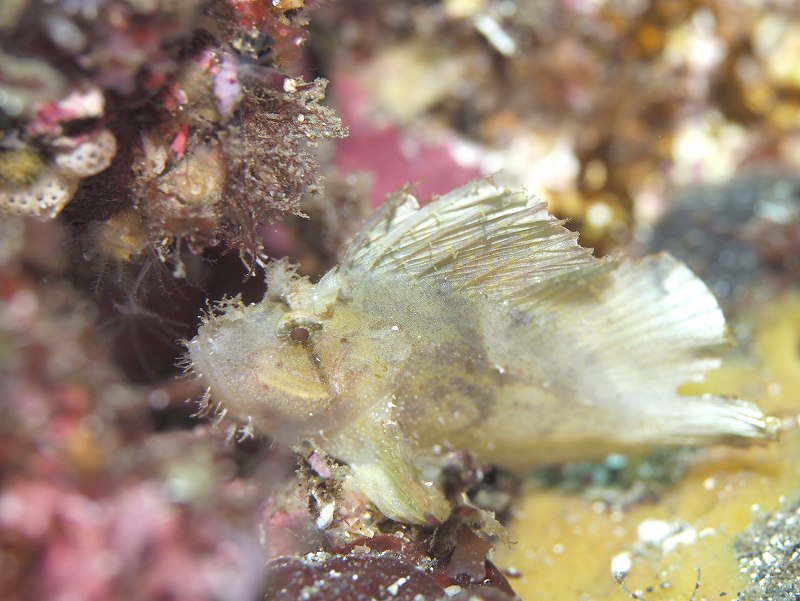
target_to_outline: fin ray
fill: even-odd
[[[708,396],[689,397],[676,392],[682,383],[702,380],[704,374],[720,365],[721,350],[727,345],[725,320],[715,298],[701,280],[684,265],[669,255],[662,254],[635,261],[621,261],[608,270],[598,270],[594,277],[582,278],[580,282],[551,281],[540,289],[533,288],[525,307],[550,337],[543,336],[541,352],[555,369],[567,366],[560,379],[569,382],[577,398],[588,405],[609,410],[610,415],[636,416],[639,430],[618,435],[632,437],[631,442],[664,443],[727,441],[731,439],[761,439],[773,437],[768,421],[757,407],[739,400]]]
[[[402,274],[406,277],[448,282],[453,288],[469,294],[486,294],[503,299],[509,299],[522,288],[587,266],[599,261],[577,243],[577,235],[563,227],[562,223],[547,212],[546,204],[526,195],[499,188],[486,181],[478,181],[453,191],[420,209],[411,195],[392,200],[365,228],[349,249],[343,264],[349,271],[378,270]]]

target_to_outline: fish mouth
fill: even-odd
[[[257,376],[259,384],[273,392],[292,397],[299,400],[308,401],[327,399],[330,395],[329,391],[319,379],[314,380],[304,376],[283,373],[279,371],[266,371],[261,373]]]

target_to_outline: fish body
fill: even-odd
[[[535,199],[481,181],[465,186],[422,207],[408,193],[394,196],[371,218],[351,244],[341,264],[315,284],[297,276],[286,261],[273,262],[267,269],[268,293],[260,303],[248,306],[228,300],[205,321],[187,348],[194,371],[210,388],[212,397],[230,413],[249,420],[259,430],[290,446],[309,440],[352,467],[351,486],[390,518],[411,523],[435,523],[446,518],[450,508],[437,487],[422,480],[416,460],[436,446],[470,451],[484,461],[519,471],[546,462],[592,457],[608,451],[653,444],[697,444],[759,440],[772,436],[768,421],[755,405],[725,398],[680,396],[676,389],[719,365],[719,354],[726,341],[725,320],[711,292],[684,264],[665,254],[638,260],[596,259]]]

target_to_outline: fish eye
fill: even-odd
[[[294,343],[298,343],[302,344],[310,340],[312,333],[321,329],[322,325],[318,320],[304,316],[300,317],[295,315],[284,320],[279,329],[279,336]]]
[[[290,339],[296,342],[304,342],[309,339],[310,333],[307,328],[300,326],[296,326],[291,330],[289,335]]]

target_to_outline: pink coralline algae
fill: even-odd
[[[203,514],[171,502],[160,483],[145,480],[105,497],[94,498],[55,485],[25,481],[11,482],[0,496],[0,524],[9,559],[19,558],[38,548],[41,553],[40,559],[27,566],[37,576],[35,589],[41,599],[75,598],[90,601],[102,601],[122,596],[129,599],[189,599],[193,600],[254,598],[260,587],[260,566],[249,557],[258,553],[257,542],[234,532],[223,532]]]
[[[337,98],[344,121],[350,125],[350,135],[339,143],[336,159],[337,167],[344,173],[359,171],[379,175],[371,192],[373,206],[379,206],[387,195],[411,182],[415,193],[423,197],[445,193],[481,175],[477,165],[464,164],[457,159],[458,152],[466,146],[466,142],[451,132],[436,139],[427,139],[418,133],[404,131],[396,125],[383,125],[368,116],[365,91],[351,75],[343,71],[334,78],[334,94]]]
[[[125,383],[95,339],[90,308],[67,285],[37,285],[25,275],[26,266],[51,274],[59,268],[48,240],[59,246],[60,234],[53,225],[10,219],[0,231],[0,463],[3,467],[3,486],[0,492],[0,587],[6,600],[24,599],[105,601],[111,599],[169,600],[178,598],[195,601],[256,599],[262,587],[263,562],[258,540],[250,525],[256,518],[259,500],[252,489],[233,476],[230,454],[222,438],[207,431],[155,433],[144,393]]]

